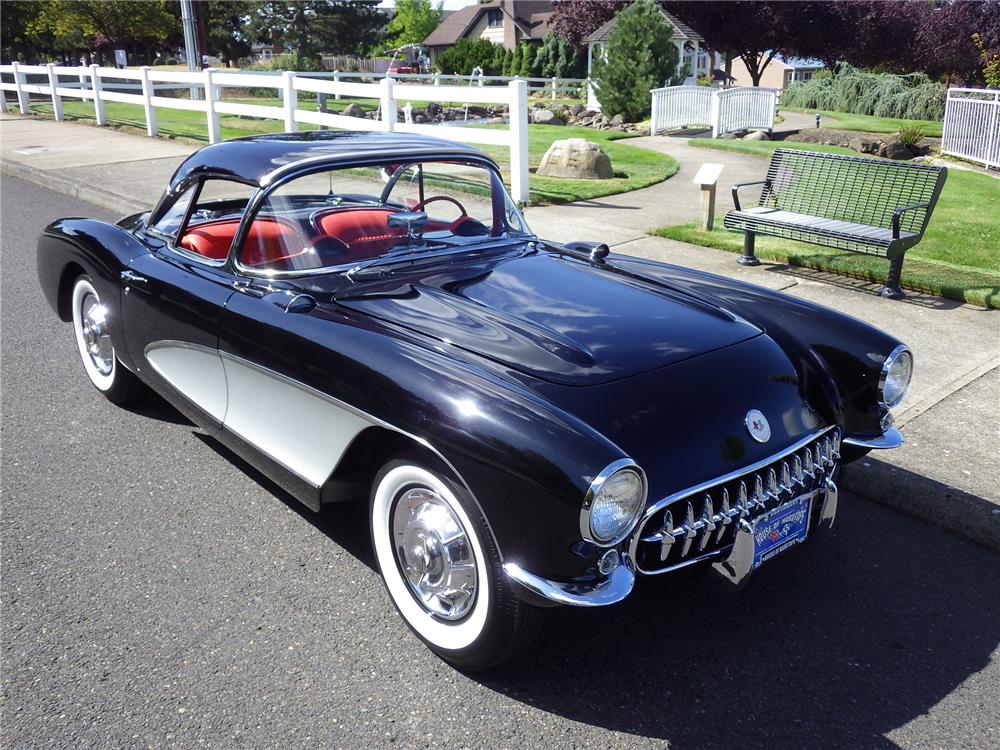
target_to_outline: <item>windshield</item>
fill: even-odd
[[[269,194],[254,216],[240,250],[239,261],[242,266],[265,272],[311,271],[328,268],[348,267],[394,255],[431,252],[492,241],[532,236],[496,172],[475,161],[450,160],[446,161],[390,161],[370,166],[333,169],[310,173],[280,185]]]

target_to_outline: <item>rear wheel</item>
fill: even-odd
[[[112,344],[108,327],[109,310],[102,302],[90,278],[84,275],[79,277],[74,284],[72,292],[72,311],[74,332],[84,369],[93,385],[115,404],[122,404],[134,398],[141,390],[142,386],[137,377],[121,364],[116,355]]]
[[[408,626],[431,650],[456,667],[470,671],[490,668],[510,659],[534,638],[542,623],[544,612],[517,599],[504,574],[494,540],[478,509],[461,488],[415,458],[399,458],[385,464],[376,477],[370,502],[370,515],[373,544],[386,589]]]

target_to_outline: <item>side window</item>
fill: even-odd
[[[175,241],[179,247],[213,261],[224,260],[227,256],[253,190],[250,186],[235,181],[222,179],[207,179],[202,182],[187,224],[181,230]]]
[[[321,179],[316,177],[301,178],[278,188],[260,206],[249,227],[239,255],[240,265],[260,271],[276,271],[307,270],[333,264],[321,254],[323,247],[316,240],[316,232],[310,229],[309,216],[320,206],[326,206],[325,194],[329,189],[327,176],[323,174]]]

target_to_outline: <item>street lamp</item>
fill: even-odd
[[[815,117],[816,124],[816,128],[819,129],[820,127],[820,122],[821,116],[820,112],[816,112]]]

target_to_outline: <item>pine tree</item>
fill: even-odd
[[[512,60],[509,71],[506,75],[512,76],[519,75],[522,55],[521,52],[521,46],[517,45],[513,52]]]
[[[511,50],[507,49],[504,54],[503,65],[501,75],[508,76],[512,76],[511,69],[513,61],[513,53]]]
[[[595,57],[593,67],[598,100],[605,115],[610,117],[619,114],[627,121],[637,121],[648,115],[650,110],[650,90],[661,86],[676,73],[678,53],[670,39],[672,29],[661,13],[658,5],[650,0],[639,0],[620,12],[609,40],[606,59]]]
[[[536,47],[528,43],[523,43],[523,48],[521,54],[521,64],[518,72],[521,77],[532,77],[532,66],[536,51]]]

